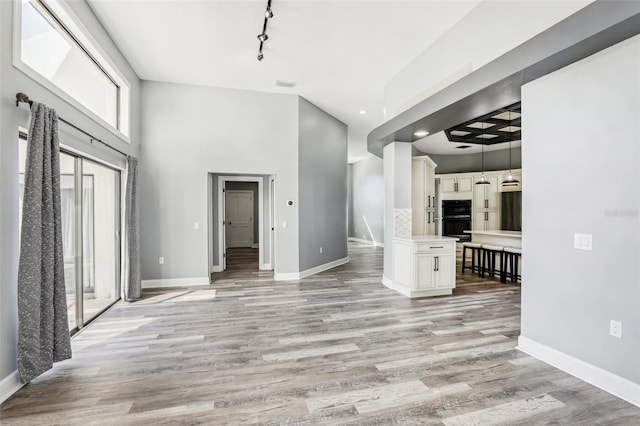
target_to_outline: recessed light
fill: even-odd
[[[419,130],[414,133],[414,136],[419,137],[424,137],[428,135],[429,133],[428,131],[424,130]]]
[[[361,110],[360,109],[359,114],[364,115],[368,112],[365,110]]]

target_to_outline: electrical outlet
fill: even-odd
[[[614,320],[610,320],[610,335],[621,339],[622,337],[622,323],[618,321]]]
[[[164,264],[164,257],[159,257],[159,264],[162,265]]]
[[[319,249],[320,254],[321,253],[323,253],[323,249],[321,246]]]

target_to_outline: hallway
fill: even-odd
[[[272,273],[225,272],[225,277],[206,287],[146,290],[142,301],[119,304],[73,339],[74,359],[62,363],[15,394],[0,407],[0,419],[8,424],[217,424],[344,424],[438,424],[455,425],[496,422],[538,424],[629,424],[638,419],[639,409],[515,349],[520,323],[520,286],[483,282],[469,273],[460,277],[454,296],[410,300],[381,286],[382,249],[349,242],[350,263],[297,282],[273,282]]]

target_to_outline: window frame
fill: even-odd
[[[80,48],[86,55],[98,68],[116,87],[116,123],[115,127],[65,91],[53,82],[22,61],[22,0],[14,0],[13,45],[13,66],[20,71],[64,100],[125,142],[130,143],[131,86],[127,80],[96,41],[86,27],[70,8],[70,6],[61,1],[29,0],[49,23],[53,27],[63,36]]]

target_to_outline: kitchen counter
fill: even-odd
[[[521,248],[522,246],[522,235],[521,231],[490,230],[483,231],[464,231],[464,233],[471,234],[473,243],[480,243]]]
[[[453,237],[433,235],[413,235],[409,238],[394,238],[394,240],[400,240],[416,242],[432,242],[453,241],[458,241],[458,239]]]
[[[456,283],[456,238],[433,235],[415,235],[407,238],[394,238],[392,242],[392,279],[383,279],[384,285],[410,298],[446,295],[451,295]]]

